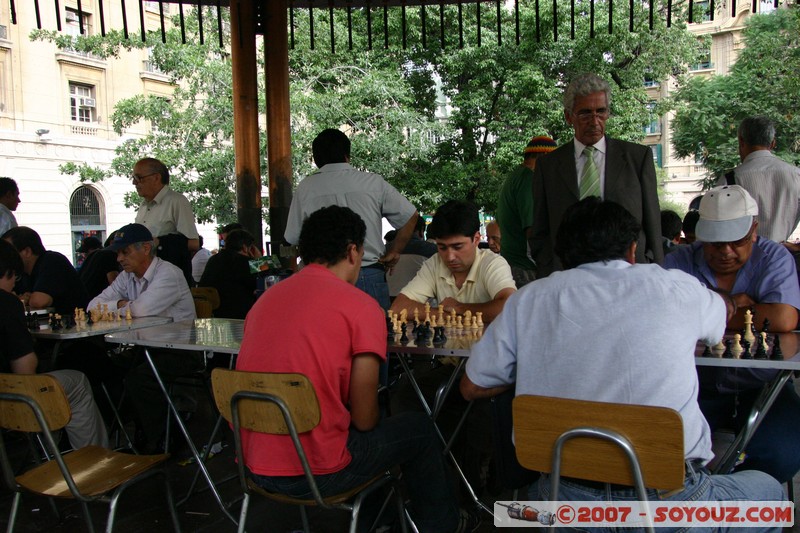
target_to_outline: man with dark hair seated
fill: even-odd
[[[250,272],[249,260],[261,256],[260,251],[254,246],[255,241],[252,235],[245,230],[232,230],[226,237],[226,247],[210,258],[199,282],[199,287],[212,287],[218,290],[220,305],[214,312],[214,316],[222,318],[244,319],[256,300],[255,294],[256,286],[256,274]]]
[[[430,419],[424,414],[409,412],[380,420],[378,402],[378,369],[386,354],[386,328],[383,312],[375,300],[354,287],[361,266],[366,228],[362,219],[348,208],[330,205],[313,213],[304,221],[299,238],[299,251],[305,266],[300,272],[274,286],[260,297],[246,319],[243,339],[236,366],[238,370],[258,372],[297,372],[305,374],[312,382],[320,402],[321,422],[304,439],[303,443],[313,472],[317,477],[323,497],[342,492],[366,482],[379,473],[400,464],[412,505],[411,513],[420,531],[450,532],[458,527],[459,515],[440,446]],[[289,437],[243,431],[243,446],[246,464],[255,482],[269,490],[283,492],[295,497],[310,498],[309,488]]]
[[[24,311],[21,302],[12,292],[16,277],[23,271],[23,264],[18,253],[10,243],[0,240],[0,371],[18,374],[36,374],[38,362],[32,337],[26,326]],[[80,372],[73,370],[58,370],[47,373],[58,380],[65,392],[70,404],[71,418],[65,428],[71,444],[75,449],[90,445],[108,447],[108,439],[106,429],[93,397],[92,390],[86,377]]]
[[[683,490],[668,494],[650,491],[650,499],[678,501],[784,500],[783,490],[776,480],[763,472],[751,471],[722,476],[710,476],[704,465],[713,458],[709,427],[697,403],[698,381],[694,359],[695,347],[699,339],[715,345],[723,336],[726,318],[734,313],[734,305],[683,272],[667,271],[655,264],[636,264],[636,249],[641,227],[639,222],[619,204],[590,196],[567,209],[557,234],[554,250],[565,269],[526,286],[508,300],[503,312],[473,348],[460,387],[465,399],[489,398],[516,384],[516,394],[668,407],[680,413],[683,423],[686,470]],[[559,499],[573,501],[636,499],[636,490],[590,481],[562,478]],[[533,500],[549,499],[550,475],[543,475],[528,497]],[[576,379],[577,374],[591,379]]]
[[[665,267],[678,269],[691,275],[707,287],[724,292],[736,305],[739,310],[728,320],[727,327],[738,332],[744,327],[746,310],[752,310],[754,325],[760,330],[765,319],[769,319],[769,331],[773,333],[796,329],[800,307],[800,292],[794,259],[784,246],[759,235],[758,206],[753,197],[740,185],[726,185],[708,190],[700,204],[696,231],[698,242],[669,254],[665,260]],[[746,459],[736,468],[763,470],[782,482],[789,482],[800,469],[800,396],[796,393],[794,384],[791,380],[783,388],[755,432],[746,450]],[[709,367],[701,370],[700,407],[713,430],[730,429],[737,431],[745,424],[752,407],[759,398],[765,379],[771,379],[772,373],[751,372],[745,369],[716,369]]]
[[[472,202],[450,200],[438,209],[428,229],[428,235],[435,240],[438,250],[436,255],[425,261],[417,274],[401,291],[390,308],[397,313],[405,308],[411,317],[415,309],[423,310],[426,302],[432,298],[437,299],[440,306],[444,306],[445,313],[449,313],[454,309],[461,316],[468,310],[472,313],[483,312],[483,322],[489,323],[500,313],[506,300],[516,289],[509,265],[503,257],[487,249],[477,249],[481,238],[478,208]]]
[[[19,254],[22,260],[24,272],[27,276],[17,291],[31,308],[38,309],[54,307],[57,313],[72,314],[75,308],[85,308],[89,298],[76,270],[65,256],[57,252],[45,250],[40,237],[36,231],[28,227],[21,226],[10,229],[3,235],[3,239],[12,244]]]

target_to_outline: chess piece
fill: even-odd
[[[744,350],[742,354],[741,355],[741,359],[752,359],[753,357],[750,351],[751,345],[750,341],[744,340],[743,342],[744,346]]]
[[[725,350],[725,345],[723,341],[721,340],[717,345],[713,346],[711,350],[712,352],[716,357],[720,357]]]
[[[743,348],[741,344],[741,335],[737,333],[734,336],[734,340],[732,348],[732,353],[735,358],[740,358],[743,351]]]
[[[125,317],[127,321],[131,321],[132,319],[130,308],[127,308]]]
[[[441,326],[444,324],[444,306],[440,305],[438,307],[438,320]]]
[[[782,351],[780,344],[780,335],[776,334],[774,337],[772,350],[770,355],[770,359],[775,360],[782,360],[784,359]]]
[[[702,357],[712,357],[713,355],[709,346],[709,345],[706,344],[704,350],[702,354]]]
[[[94,312],[90,310],[89,315],[86,324],[90,326],[94,324]]]
[[[727,338],[724,342],[725,348],[722,355],[723,358],[733,358],[732,348],[731,350],[732,340]]]
[[[484,323],[482,317],[483,312],[476,312],[477,322],[477,324],[479,328],[483,328],[484,327]]]
[[[401,337],[400,339],[401,343],[407,343],[409,340],[407,333],[407,326],[406,322],[402,322],[400,327],[401,333]]]
[[[765,347],[766,343],[764,339],[766,336],[766,334],[762,332],[757,342],[757,346],[756,351],[754,358],[757,359],[767,359],[768,355]]]
[[[474,330],[475,330],[479,329],[477,316],[473,316],[472,319],[471,329]]]
[[[753,332],[753,317],[752,313],[750,309],[745,311],[744,321],[744,325],[743,340],[746,341],[752,345],[753,341],[755,340],[755,336]]]

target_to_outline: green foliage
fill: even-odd
[[[776,155],[796,165],[800,160],[800,118],[796,110],[797,88],[800,82],[800,10],[795,5],[763,15],[755,15],[749,18],[743,35],[744,47],[729,75],[692,79],[677,92],[676,99],[679,103],[673,124],[673,145],[679,157],[693,157],[704,164],[707,172],[703,187],[710,188],[719,177],[739,164],[737,130],[739,124],[746,116],[767,115],[775,122],[777,131]]]
[[[697,59],[697,42],[679,22],[666,29],[663,14],[657,14],[652,32],[647,26],[647,14],[637,2],[634,33],[628,31],[628,4],[615,1],[613,34],[607,33],[608,3],[595,2],[596,35],[589,36],[589,0],[576,0],[576,39],[569,39],[569,3],[558,2],[558,40],[554,39],[552,3],[541,2],[540,39],[536,37],[534,0],[520,0],[521,44],[514,43],[514,10],[501,7],[503,45],[499,47],[495,6],[481,3],[480,44],[478,40],[478,5],[462,4],[460,26],[458,5],[443,5],[426,7],[425,47],[422,42],[422,8],[406,8],[406,41],[403,47],[401,9],[389,9],[385,27],[382,7],[371,8],[371,48],[365,8],[352,10],[352,51],[349,47],[347,10],[333,10],[333,52],[328,10],[314,10],[314,50],[311,46],[308,10],[294,9],[295,48],[290,51],[291,123],[294,179],[298,180],[313,171],[311,140],[325,127],[340,127],[352,139],[352,164],[383,175],[424,212],[430,212],[449,198],[469,198],[491,213],[504,175],[520,162],[522,148],[533,135],[548,134],[561,143],[572,138],[559,100],[566,83],[577,73],[594,71],[613,83],[612,113],[607,133],[625,139],[638,140],[652,115],[643,85],[645,76],[662,82]],[[161,158],[173,170],[175,187],[190,196],[199,220],[232,221],[235,216],[230,58],[217,47],[215,16],[204,16],[207,45],[200,45],[191,28],[197,28],[196,11],[191,10],[186,23],[188,44],[182,45],[178,28],[168,31],[166,44],[161,44],[160,31],[149,35],[146,45],[135,33],[127,41],[116,31],[103,38],[95,36],[74,38],[43,31],[32,32],[31,38],[52,42],[61,48],[92,52],[101,57],[115,57],[127,50],[152,46],[152,62],[176,84],[171,99],[142,94],[119,102],[110,120],[118,134],[132,137],[120,145],[108,170],[82,165],[65,165],[62,170],[92,182],[113,175],[128,176],[135,161],[145,155]],[[127,130],[142,123],[152,127],[147,136],[129,136]],[[671,103],[665,100],[654,113],[666,113]]]

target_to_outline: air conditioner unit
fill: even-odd
[[[92,108],[96,107],[96,99],[87,97],[81,97],[79,100],[79,107]]]

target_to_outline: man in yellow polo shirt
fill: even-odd
[[[450,313],[453,309],[461,316],[468,310],[473,314],[483,312],[483,322],[489,323],[501,312],[505,302],[516,290],[510,267],[503,257],[487,249],[479,249],[480,227],[478,208],[470,202],[450,200],[438,209],[427,231],[428,236],[434,238],[438,250],[437,254],[424,262],[416,276],[403,288],[391,307],[392,311],[399,313],[402,309],[406,309],[411,317],[415,309],[423,310],[425,303],[432,299],[436,299],[445,312]]]

